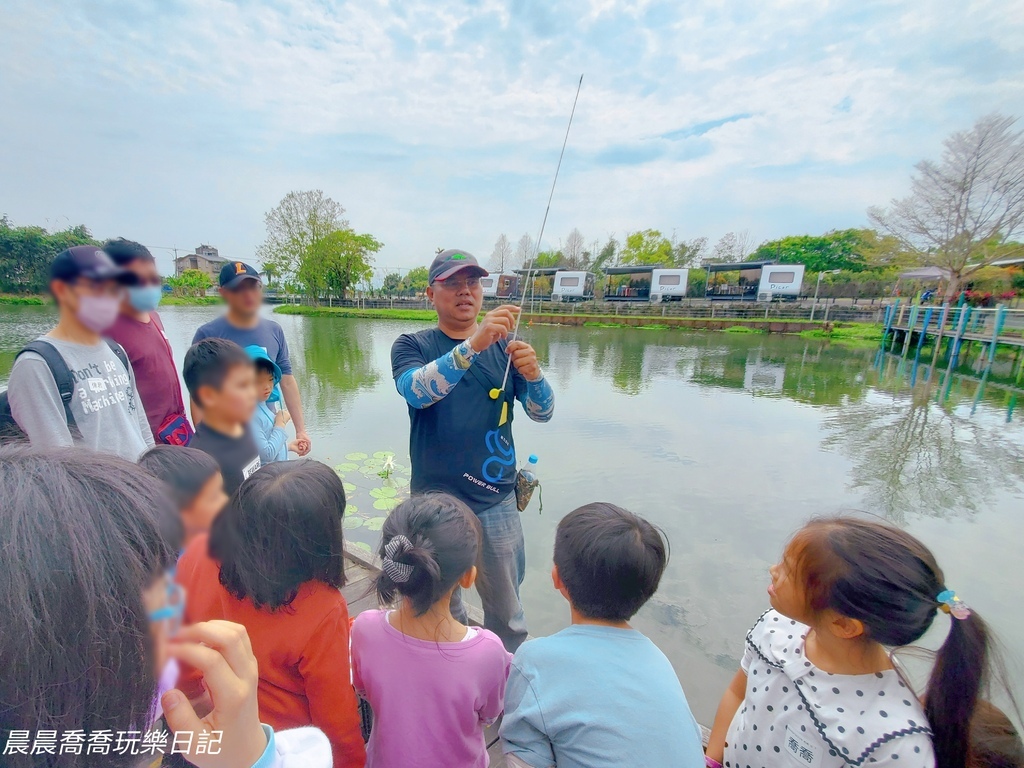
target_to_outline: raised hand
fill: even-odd
[[[516,305],[502,305],[487,313],[480,322],[477,331],[469,340],[470,346],[479,354],[498,341],[507,337],[515,327],[517,318],[521,310]]]
[[[541,371],[535,349],[526,342],[519,340],[514,340],[507,345],[507,352],[512,359],[512,364],[527,381],[535,381],[541,378]]]

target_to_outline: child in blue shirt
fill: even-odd
[[[283,374],[279,367],[261,346],[251,345],[245,348],[253,360],[256,368],[258,402],[251,424],[251,430],[259,451],[262,464],[287,460],[289,451],[297,452],[297,440],[289,441],[285,428],[291,419],[286,409],[276,410],[270,407],[270,403],[281,400],[278,385]]]
[[[620,768],[625,765],[655,768],[702,768],[704,761],[701,734],[670,662],[651,640],[628,624],[628,620],[654,595],[667,562],[667,543],[661,531],[642,518],[609,503],[590,503],[570,513],[558,525],[554,550],[553,586],[570,602],[572,625],[549,637],[526,641],[515,654],[506,688],[504,720],[499,730],[507,763],[517,768]]]

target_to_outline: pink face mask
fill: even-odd
[[[76,314],[79,321],[87,328],[96,333],[102,333],[110,328],[115,322],[119,312],[120,302],[118,298],[113,296],[97,296],[86,294],[80,296],[78,309]]]

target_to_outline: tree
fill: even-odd
[[[213,280],[207,273],[197,269],[185,269],[180,275],[164,278],[167,285],[171,287],[175,296],[190,296],[194,297],[203,296],[209,288],[213,286]]]
[[[562,251],[564,255],[564,262],[567,269],[578,270],[585,269],[589,260],[585,255],[586,254],[584,237],[578,228],[574,228],[569,234],[566,240],[565,245]]]
[[[608,240],[599,252],[592,265],[594,271],[601,271],[606,267],[613,266],[618,263],[618,242],[613,236],[609,236]]]
[[[400,293],[401,285],[401,275],[398,273],[389,273],[384,276],[381,289],[384,295],[393,296]]]
[[[570,268],[563,252],[558,250],[539,251],[532,266],[539,269],[556,267],[561,268]]]
[[[673,246],[672,257],[672,261],[676,267],[683,268],[698,268],[702,262],[707,252],[708,239],[705,237],[698,237],[688,241],[681,241]]]
[[[626,242],[621,255],[621,261],[628,265],[669,266],[673,260],[673,251],[671,242],[658,230],[647,229],[637,232],[629,233],[626,238]]]
[[[76,245],[99,245],[85,226],[81,225],[51,233],[42,227],[34,226],[13,227],[7,216],[0,216],[0,292],[13,293],[42,293],[48,289],[50,270],[50,264],[57,253]]]
[[[876,207],[869,209],[871,219],[918,256],[924,265],[940,267],[948,271],[947,298],[955,296],[973,273],[1006,255],[1006,246],[1024,236],[1024,132],[1015,129],[1018,119],[992,114],[979,120],[971,130],[956,132],[946,139],[941,159],[937,161],[923,160],[917,164],[911,178],[911,193],[905,198],[892,200],[888,209]],[[1024,254],[1024,244],[1010,250],[1014,256]]]
[[[506,272],[506,268],[511,268],[511,262],[513,254],[513,250],[510,242],[504,233],[498,237],[488,263],[489,270],[502,274]]]
[[[534,254],[534,241],[530,235],[526,232],[520,239],[517,244],[511,268],[521,268],[525,266],[527,262],[533,258]]]
[[[415,296],[424,294],[429,283],[429,271],[427,267],[416,267],[408,272],[402,279],[401,284],[401,291],[404,295]]]
[[[300,257],[296,278],[303,287],[305,293],[314,304],[327,293],[343,298],[348,290],[362,281],[370,280],[373,274],[372,263],[374,254],[384,245],[370,234],[357,234],[353,229],[340,229],[329,233],[309,245]]]
[[[326,196],[322,190],[290,191],[276,207],[265,215],[267,237],[256,253],[265,272],[268,265],[275,276],[285,279],[297,274],[302,265],[302,260],[318,243],[335,231],[349,229],[349,223],[344,217],[345,209],[341,204]]]
[[[716,263],[727,263],[743,261],[751,251],[749,232],[745,231],[738,233],[730,231],[725,234],[716,244],[710,260]]]
[[[802,264],[811,272],[820,272],[834,270],[862,271],[866,266],[864,255],[866,245],[860,230],[849,229],[840,231],[831,231],[819,236],[806,235],[792,236],[764,243],[749,256],[749,260],[773,260],[783,264]]]

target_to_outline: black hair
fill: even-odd
[[[113,731],[144,728],[149,721],[157,686],[150,624],[142,593],[173,564],[175,554],[160,535],[158,517],[176,513],[169,500],[135,464],[80,448],[43,452],[19,445],[0,448],[0,526],[4,539],[0,552],[0,740],[5,741],[12,730]],[[45,765],[63,768],[88,765],[124,766],[138,763],[139,756],[114,754],[100,758],[66,755],[51,757],[4,755],[3,765],[15,767]]]
[[[183,377],[191,398],[198,405],[202,406],[198,390],[204,386],[210,386],[216,389],[220,388],[231,369],[237,366],[253,366],[252,358],[235,342],[219,338],[206,338],[193,345],[186,353],[183,365]]]
[[[816,518],[793,536],[786,553],[792,555],[795,573],[804,587],[809,609],[818,612],[829,609],[863,624],[866,638],[889,647],[902,647],[919,640],[930,627],[943,606],[936,597],[947,590],[942,572],[930,550],[910,533],[881,522],[853,517]],[[970,723],[981,692],[987,687],[992,642],[987,625],[975,611],[963,619],[951,618],[948,635],[937,653],[924,698],[925,711],[932,733],[937,768],[963,768],[968,752]]]
[[[979,701],[970,725],[970,744],[967,764],[967,768],[1024,768],[1024,743],[1019,732],[1007,715],[987,701]]]
[[[136,260],[155,261],[154,257],[147,247],[137,242],[119,238],[109,240],[101,247],[118,266],[124,266]]]
[[[379,553],[382,559],[386,557],[400,566],[408,566],[412,568],[407,580],[397,581],[385,566],[376,578],[375,587],[381,604],[392,604],[399,594],[409,599],[417,616],[422,615],[433,605],[448,594],[464,574],[477,564],[481,546],[482,534],[479,520],[466,504],[451,495],[440,493],[428,493],[410,498],[397,506],[387,518],[382,528],[382,538]],[[401,547],[394,556],[387,555],[388,544],[399,535],[405,537],[411,546]]]
[[[596,502],[580,507],[567,515],[558,523],[554,548],[554,562],[574,608],[586,618],[617,622],[627,621],[655,594],[668,561],[668,543],[663,531],[641,517],[610,503]]]
[[[213,522],[210,540],[210,553],[220,564],[220,582],[234,597],[251,600],[259,608],[278,609],[291,603],[304,583],[315,580],[339,589],[345,584],[342,522],[346,501],[343,484],[336,472],[324,464],[310,459],[269,463],[244,481],[227,506]]]
[[[272,377],[275,375],[274,364],[269,359],[260,357],[258,358],[254,358],[254,364],[258,373],[269,373]]]
[[[149,449],[139,458],[139,465],[166,485],[179,511],[189,507],[207,482],[221,471],[217,460],[202,450],[185,446],[167,445],[159,444]]]

